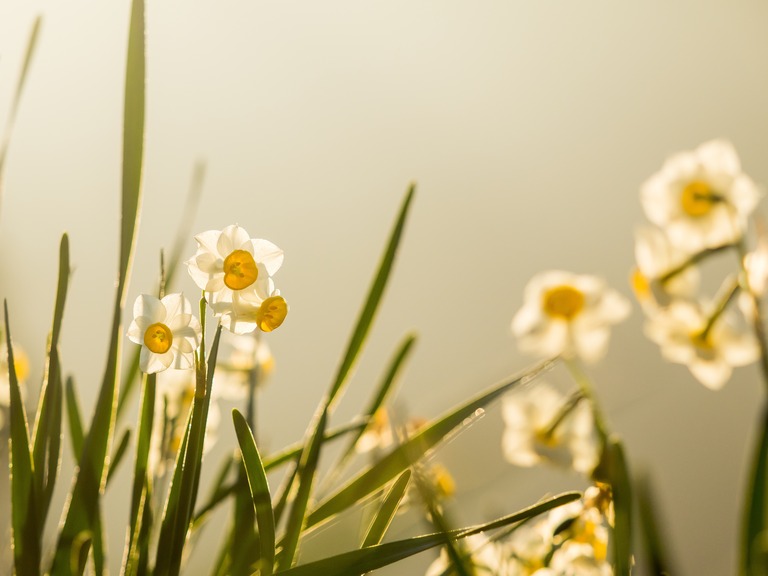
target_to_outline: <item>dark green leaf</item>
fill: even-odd
[[[108,484],[116,471],[126,452],[130,441],[131,432],[128,428],[124,432],[111,458],[106,481]]]
[[[610,438],[606,448],[609,465],[611,486],[613,497],[615,516],[615,524],[613,532],[614,567],[616,576],[629,576],[632,564],[632,495],[630,477],[622,443],[617,438]]]
[[[241,413],[234,409],[233,414],[233,420],[247,476],[259,531],[260,561],[260,576],[272,576],[275,553],[275,528],[273,511],[267,478],[257,447],[249,427]]]
[[[84,441],[84,433],[82,425],[81,413],[77,397],[74,381],[71,376],[66,379],[66,393],[68,418],[72,448],[75,459],[79,464],[80,457]]]
[[[42,529],[38,522],[39,516],[38,506],[39,496],[35,491],[37,485],[29,441],[26,413],[21,397],[20,389],[16,373],[7,303],[4,302],[6,341],[8,358],[10,393],[10,441],[12,518],[14,565],[17,576],[36,576],[40,574]]]
[[[766,534],[768,534],[768,408],[764,405],[759,428],[759,441],[753,456],[749,490],[745,493],[744,516],[741,543],[740,574],[751,576],[761,576],[765,573],[761,571],[766,562]]]

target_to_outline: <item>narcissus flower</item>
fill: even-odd
[[[617,292],[607,287],[602,279],[588,275],[578,275],[561,271],[545,271],[533,277],[525,288],[523,305],[512,320],[512,331],[518,338],[519,346],[523,352],[548,356],[559,355],[576,355],[588,362],[593,362],[604,356],[610,335],[609,326],[626,318],[630,311],[629,301]]]
[[[142,294],[136,300],[134,306],[134,318],[128,330],[128,338],[133,342],[142,346],[140,356],[140,369],[146,373],[155,373],[171,367],[178,369],[190,369],[194,367],[194,350],[198,347],[201,335],[201,326],[196,317],[192,315],[192,309],[189,301],[180,294],[170,294],[160,299],[150,295]]]
[[[598,463],[601,451],[601,443],[595,426],[593,413],[588,400],[584,398],[567,398],[557,390],[545,383],[538,383],[524,390],[504,396],[502,410],[505,427],[502,443],[504,455],[509,462],[521,466],[533,466],[542,462],[552,462],[584,474],[591,474]]]
[[[738,329],[729,308],[712,323],[702,305],[688,301],[676,300],[652,317],[646,325],[645,331],[648,337],[660,346],[663,357],[671,362],[685,364],[699,381],[710,389],[720,389],[731,376],[733,367],[747,365],[757,360],[760,353],[757,343],[750,331]]]
[[[282,325],[288,313],[289,309],[287,302],[280,294],[279,290],[275,290],[267,297],[262,299],[256,294],[241,295],[233,301],[222,301],[215,303],[212,307],[215,315],[220,316],[220,320],[223,327],[236,334],[246,334],[258,329],[264,332],[270,332]]]
[[[668,304],[670,297],[677,296],[691,297],[698,288],[700,280],[699,270],[695,264],[685,265],[692,255],[672,244],[667,236],[662,230],[650,226],[636,230],[635,239],[635,255],[637,266],[632,274],[632,287],[638,300],[646,311],[652,312],[656,306]],[[678,273],[666,280],[664,275],[679,268]]]
[[[266,341],[254,334],[238,335],[227,331],[222,336],[214,379],[216,390],[221,397],[230,400],[241,400],[246,398],[250,383],[251,372],[256,370],[257,385],[262,386],[274,369],[274,358]]]
[[[248,233],[237,225],[230,225],[220,231],[210,230],[194,236],[198,246],[197,254],[187,262],[189,273],[197,285],[207,293],[207,299],[212,306],[219,303],[228,302],[237,305],[242,296],[260,302],[270,297],[274,290],[272,276],[280,267],[283,261],[283,252],[271,242],[261,239],[251,239]]]
[[[667,160],[661,170],[644,183],[641,190],[641,199],[647,218],[665,230],[674,244],[686,250],[697,251],[732,243],[740,239],[746,227],[747,218],[759,201],[760,193],[751,179],[741,171],[740,162],[732,145],[724,140],[715,140],[703,144],[693,151],[678,153]]]

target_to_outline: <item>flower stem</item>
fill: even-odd
[[[691,266],[713,255],[736,246],[735,244],[726,244],[719,246],[706,249],[696,253],[679,265],[673,268],[658,278],[658,280],[662,285],[684,271]]]
[[[571,376],[580,388],[581,395],[588,400],[591,405],[596,428],[602,444],[606,446],[608,438],[608,431],[601,411],[595,397],[593,390],[594,386],[592,381],[576,358],[571,358],[563,357],[565,364]]]
[[[730,286],[722,291],[722,296],[717,301],[717,306],[713,312],[709,317],[705,326],[700,335],[702,340],[706,340],[708,335],[718,318],[723,314],[727,307],[732,301],[741,287],[738,278],[731,278]]]

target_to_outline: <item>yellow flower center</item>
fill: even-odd
[[[650,282],[648,278],[641,272],[639,268],[635,267],[632,272],[630,281],[633,290],[638,300],[642,302],[649,300],[652,294]]]
[[[164,354],[170,349],[173,339],[172,333],[168,326],[162,323],[154,323],[147,328],[144,335],[144,343],[151,352],[158,354]]]
[[[251,254],[244,250],[235,250],[226,257],[223,264],[224,274],[224,282],[226,286],[233,290],[241,290],[253,284],[258,279],[258,269],[253,257]]]
[[[543,308],[545,313],[551,317],[569,320],[573,319],[583,308],[585,303],[585,298],[583,292],[571,286],[565,285],[561,285],[549,289],[544,293],[543,302]]]
[[[266,299],[261,305],[259,309],[256,313],[256,320],[260,329],[265,332],[269,332],[277,328],[282,324],[286,317],[288,312],[288,307],[285,299],[281,296],[273,296]]]
[[[698,180],[694,180],[686,185],[682,190],[681,197],[681,203],[683,211],[689,216],[696,218],[702,217],[710,213],[713,207],[720,199],[710,185],[705,182]]]

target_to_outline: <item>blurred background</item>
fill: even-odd
[[[669,154],[719,136],[734,141],[747,174],[768,184],[768,33],[768,4],[759,0],[667,1],[455,1],[194,2],[147,2],[147,105],[144,196],[129,303],[157,283],[160,248],[171,249],[196,161],[207,164],[203,195],[192,231],[219,229],[233,222],[283,248],[287,257],[275,280],[292,307],[283,328],[266,336],[277,364],[260,401],[259,434],[266,453],[298,440],[332,377],[408,183],[417,182],[417,194],[392,280],[361,362],[333,422],[342,423],[364,402],[404,333],[416,330],[419,343],[399,386],[396,403],[404,414],[432,417],[535,361],[518,353],[508,326],[530,276],[554,268],[600,275],[628,297],[634,229],[644,221],[637,190]],[[60,235],[70,233],[73,273],[62,336],[62,361],[78,382],[85,416],[90,417],[104,366],[117,267],[123,89],[129,2],[0,0],[0,131],[4,128],[33,18],[43,14],[41,34],[9,149],[0,217],[0,297],[8,299],[15,340],[29,351],[32,383],[38,382],[52,313]],[[591,369],[610,425],[625,439],[633,469],[650,472],[662,511],[664,530],[680,574],[726,575],[735,572],[741,503],[763,386],[756,366],[739,369],[721,392],[706,390],[682,366],[665,364],[656,346],[644,339],[642,313],[636,304],[631,318],[614,329],[608,358]],[[435,455],[453,474],[458,488],[449,509],[460,524],[474,524],[515,510],[549,493],[585,486],[577,476],[557,469],[522,470],[504,462],[500,441],[503,425],[498,407]],[[124,466],[106,500],[111,566],[118,568],[128,511],[129,466]],[[197,546],[187,574],[207,574],[219,545],[216,530],[208,529]],[[225,416],[212,468],[236,443]],[[388,574],[421,574],[432,557],[427,552]],[[392,537],[427,529],[405,519],[393,526]],[[196,299],[196,288],[183,270],[175,287]],[[67,488],[72,453],[66,441],[61,500]],[[319,534],[341,550],[349,546],[329,528]],[[2,500],[0,516],[8,517],[8,501]],[[315,555],[311,541],[302,559]],[[196,249],[190,236],[185,258]]]

